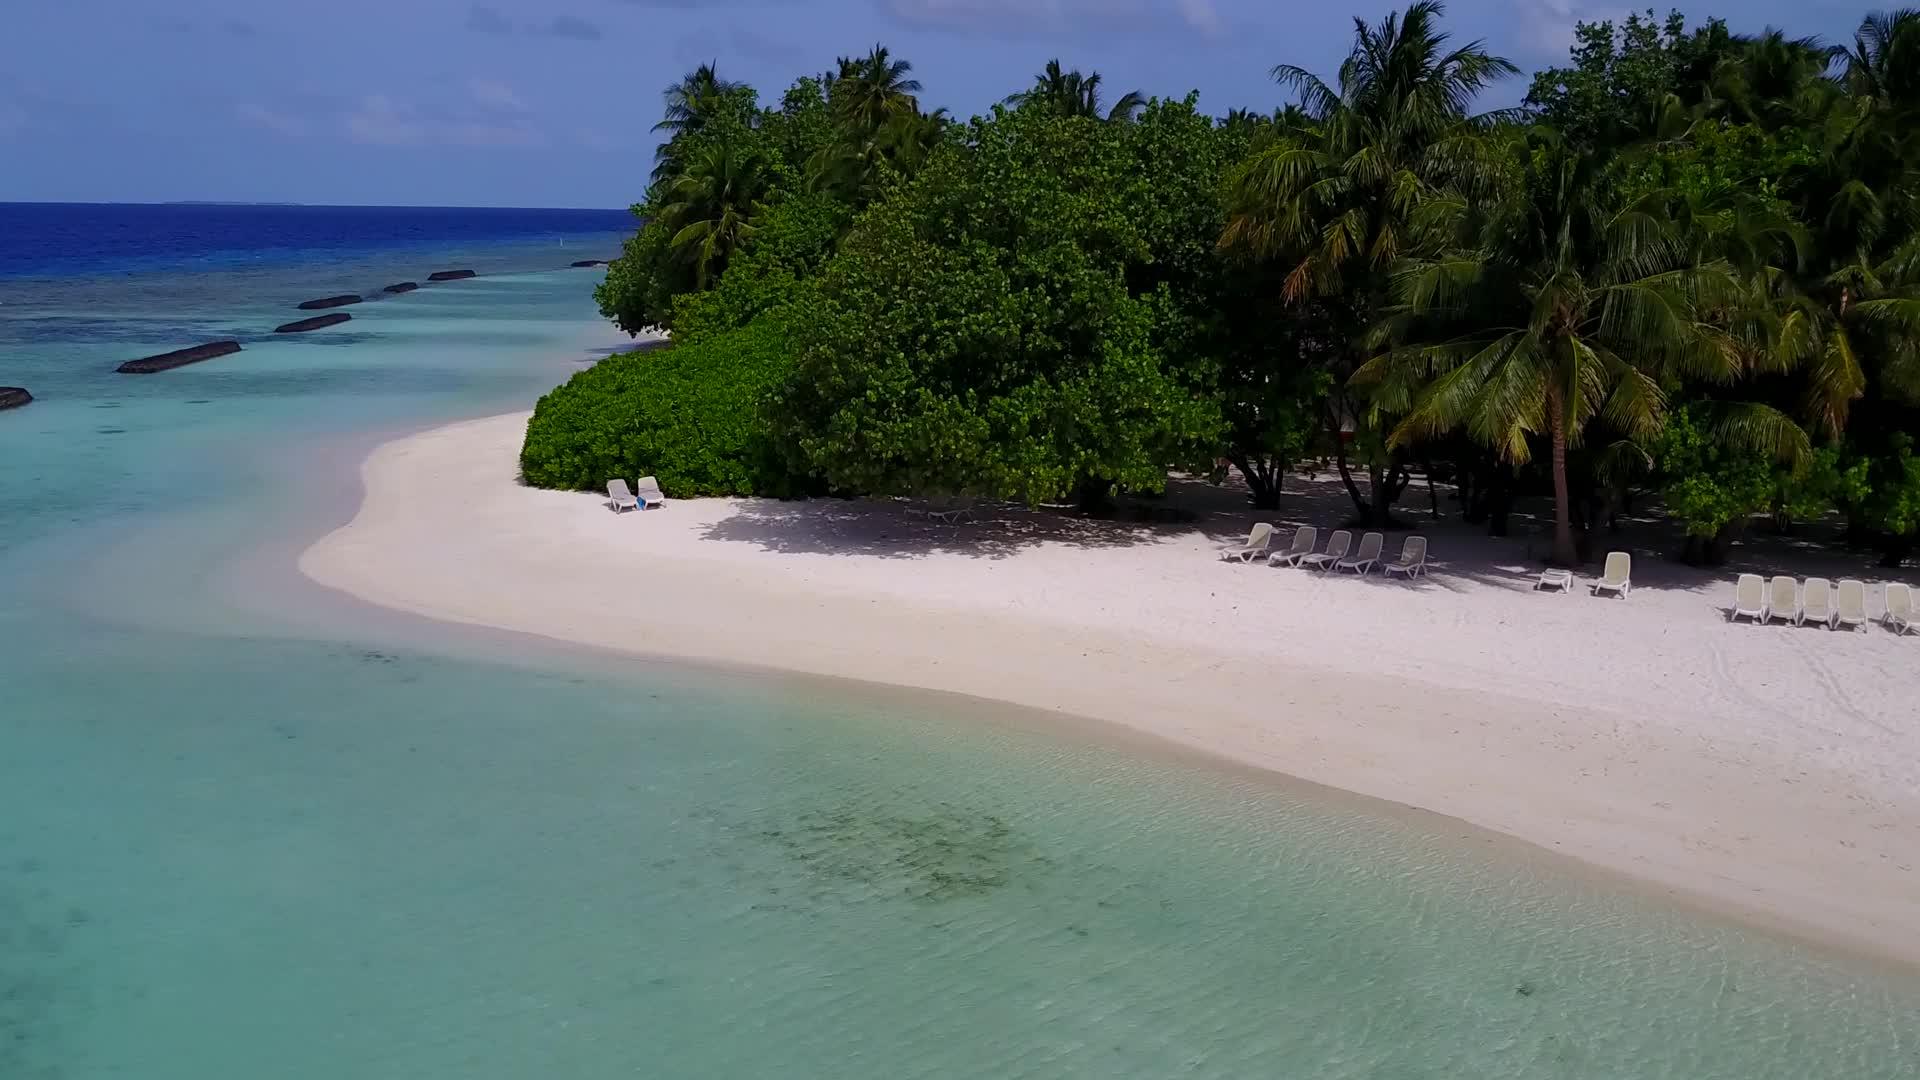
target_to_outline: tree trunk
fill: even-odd
[[[1285,471],[1285,465],[1276,461],[1270,464],[1257,459],[1239,457],[1228,459],[1241,473],[1248,487],[1256,509],[1278,509]]]
[[[1496,475],[1492,490],[1488,498],[1486,519],[1488,527],[1488,535],[1496,537],[1507,537],[1510,531],[1509,522],[1514,496],[1514,478],[1509,471],[1503,470]]]
[[[1434,482],[1434,467],[1430,457],[1423,453],[1421,461],[1426,487],[1429,495],[1430,511],[1431,517],[1436,520],[1442,517]]]
[[[1356,515],[1364,518],[1367,513],[1367,505],[1352,477],[1346,454],[1346,446],[1341,436],[1337,416],[1329,420],[1329,430],[1334,443],[1336,467],[1341,479],[1356,510]]]
[[[1101,517],[1110,516],[1114,510],[1112,498],[1113,482],[1105,478],[1094,476],[1090,476],[1082,479],[1076,486],[1076,503],[1081,512],[1090,516]]]
[[[1551,461],[1555,503],[1555,521],[1553,551],[1551,561],[1558,566],[1571,567],[1577,564],[1570,512],[1570,493],[1566,468],[1566,436],[1562,404],[1559,393],[1549,392],[1547,404],[1551,422]]]
[[[1883,540],[1880,550],[1879,566],[1889,568],[1899,567],[1915,548],[1916,536],[1904,535],[1890,535]]]
[[[1383,503],[1387,490],[1386,471],[1384,466],[1376,461],[1368,464],[1369,485],[1367,506],[1363,510],[1361,524],[1369,526],[1378,526],[1385,517],[1385,507]]]

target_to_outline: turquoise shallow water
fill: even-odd
[[[356,311],[355,337],[264,344],[237,356],[145,379],[101,374],[128,350],[88,329],[0,333],[0,382],[27,381],[44,400],[0,418],[0,1005],[0,1077],[1338,1077],[1920,1077],[1920,980],[1681,909],[1464,829],[951,700],[585,656],[381,617],[231,567],[343,514],[355,453],[383,433],[525,404],[617,339],[591,321],[591,271],[502,274]],[[212,321],[253,319],[249,305],[217,303],[230,278],[161,282]],[[88,306],[45,286],[35,318],[78,319]],[[171,317],[133,303],[113,323]]]

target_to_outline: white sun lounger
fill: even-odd
[[[1757,625],[1765,622],[1768,611],[1765,580],[1758,574],[1740,574],[1737,580],[1735,601],[1728,617],[1730,622],[1742,617],[1751,618]]]
[[[652,476],[639,477],[636,485],[637,491],[637,496],[641,509],[663,507],[667,500],[660,488],[657,479]]]
[[[1300,559],[1300,565],[1307,568],[1326,569],[1334,566],[1347,556],[1352,539],[1350,530],[1335,530],[1330,536],[1327,550],[1318,554],[1310,554]]]
[[[1612,592],[1621,597],[1627,596],[1631,589],[1631,556],[1628,552],[1617,551],[1608,553],[1604,566],[1602,578],[1594,583],[1591,590],[1594,596],[1604,591]]]
[[[1864,583],[1856,579],[1843,579],[1836,584],[1836,604],[1831,625],[1835,629],[1842,628],[1864,630],[1868,620],[1866,612],[1866,588]]]
[[[1317,541],[1317,528],[1312,526],[1304,526],[1297,529],[1293,535],[1290,548],[1286,551],[1274,553],[1267,558],[1270,566],[1298,566],[1301,560],[1312,553]]]
[[[1802,589],[1801,609],[1795,625],[1804,625],[1810,621],[1824,625],[1831,630],[1833,626],[1834,614],[1832,603],[1832,584],[1827,578],[1811,577],[1806,580]]]
[[[1229,561],[1238,559],[1244,563],[1265,552],[1270,542],[1274,527],[1269,523],[1261,522],[1253,526],[1245,543],[1237,547],[1224,548],[1221,552],[1221,559]]]
[[[607,491],[612,509],[617,513],[630,509],[636,509],[639,505],[637,499],[629,489],[624,478],[610,480],[607,485]]]
[[[1534,591],[1546,590],[1555,590],[1565,593],[1570,592],[1574,582],[1574,576],[1570,570],[1562,568],[1549,568],[1542,571],[1538,579],[1533,587]]]
[[[1370,531],[1363,535],[1358,551],[1350,557],[1338,561],[1335,565],[1336,570],[1353,569],[1358,575],[1365,575],[1378,562],[1384,545],[1383,533]]]
[[[1887,628],[1901,635],[1920,629],[1920,621],[1916,621],[1910,586],[1903,583],[1888,583],[1885,588],[1886,613],[1883,620]]]
[[[1395,562],[1382,564],[1384,573],[1390,577],[1397,573],[1405,573],[1410,579],[1417,575],[1424,575],[1427,550],[1427,538],[1423,536],[1409,536],[1403,543],[1403,547],[1399,559]]]
[[[1797,580],[1789,576],[1775,576],[1769,580],[1769,603],[1766,621],[1770,622],[1776,619],[1798,625],[1801,616]]]

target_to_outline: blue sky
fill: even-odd
[[[166,0],[7,0],[0,11],[0,200],[152,201],[202,199],[441,205],[624,206],[638,197],[649,167],[661,88],[691,66],[710,59],[773,101],[792,79],[881,41],[914,63],[927,103],[969,116],[1026,83],[1048,58],[1102,72],[1110,88],[1176,96],[1198,89],[1206,111],[1272,107],[1283,100],[1265,72],[1281,61],[1329,71],[1345,51],[1355,13],[1374,19],[1389,8],[1282,0],[569,0]],[[1617,17],[1625,7],[1594,0],[1453,0],[1447,22],[1459,37],[1481,37],[1528,70],[1562,61],[1576,19]],[[1718,11],[1746,31],[1772,24],[1837,40],[1849,36],[1864,7],[1821,0],[1721,0]],[[1525,90],[1521,78],[1500,96],[1511,101]]]

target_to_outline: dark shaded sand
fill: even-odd
[[[0,410],[15,408],[25,405],[33,400],[32,396],[26,389],[18,387],[0,387]]]
[[[335,312],[325,315],[312,317],[281,325],[275,328],[275,333],[298,333],[326,327],[349,321],[352,317],[349,313]]]
[[[434,272],[428,277],[429,282],[439,282],[464,279],[476,276],[476,271],[464,270],[451,270]]]
[[[419,288],[418,283],[411,281],[406,281],[386,286],[383,291],[389,294],[398,294],[413,291]]]
[[[317,310],[338,307],[362,302],[362,297],[355,294],[345,294],[306,301],[297,305],[299,310]]]
[[[153,373],[167,370],[241,351],[240,343],[232,340],[223,340],[128,361],[120,365],[116,370],[121,373]]]

